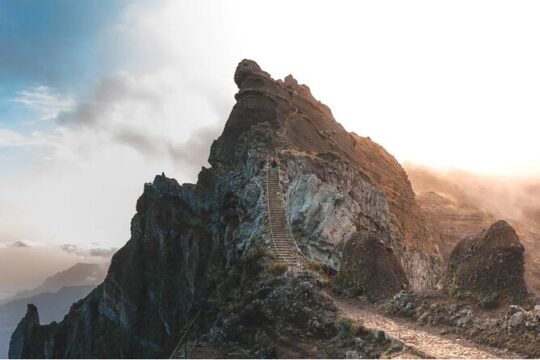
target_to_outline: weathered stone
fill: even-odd
[[[465,238],[455,247],[450,256],[448,266],[446,285],[450,293],[457,297],[471,297],[476,300],[482,305],[491,306],[502,300],[517,301],[523,301],[528,293],[524,278],[524,265],[523,248],[515,231],[509,224],[502,220],[495,223],[487,230],[476,235]]]
[[[461,310],[453,317],[458,320],[456,320],[456,325],[460,327],[463,327],[469,325],[472,321],[473,317],[473,313],[471,309],[467,308],[466,308]]]
[[[338,285],[344,288],[355,289],[362,295],[375,299],[388,297],[400,290],[405,289],[409,287],[409,283],[400,262],[393,251],[385,243],[385,238],[381,237],[379,233],[365,232],[360,232],[354,234],[346,244],[343,253],[344,253],[340,270],[337,275],[335,281]]]
[[[524,324],[524,323],[526,319],[525,313],[521,311],[514,313],[509,319],[508,321],[508,325],[511,327],[518,327]]]
[[[516,313],[519,312],[524,312],[524,309],[521,307],[517,305],[509,305],[509,308],[507,312],[507,316],[511,316]]]

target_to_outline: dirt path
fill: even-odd
[[[346,316],[363,324],[365,327],[383,330],[391,336],[403,342],[407,346],[431,358],[473,358],[477,359],[496,358],[512,358],[520,356],[502,350],[491,348],[481,348],[477,345],[461,339],[454,339],[440,335],[427,332],[417,328],[412,322],[394,320],[364,307],[352,301],[336,298],[329,295],[338,309]]]

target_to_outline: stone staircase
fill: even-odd
[[[286,215],[283,194],[280,186],[279,167],[273,168],[267,160],[266,175],[266,196],[268,209],[269,231],[272,241],[272,247],[277,260],[281,262],[286,263],[296,268],[300,266],[299,257]]]

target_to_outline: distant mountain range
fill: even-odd
[[[0,358],[7,358],[10,338],[17,324],[24,315],[28,304],[35,304],[40,310],[40,317],[41,323],[45,324],[55,321],[60,321],[68,313],[70,306],[90,293],[96,286],[102,282],[106,274],[106,265],[94,264],[79,263],[46,279],[41,285],[34,289],[21,292],[9,299],[3,301],[0,307]]]
[[[29,298],[42,293],[53,293],[65,287],[84,286],[95,286],[102,282],[106,275],[109,264],[78,263],[71,267],[48,278],[39,286],[31,290],[24,290],[9,298],[8,299],[0,300],[0,305],[10,302],[17,299]]]

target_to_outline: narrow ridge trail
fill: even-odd
[[[327,294],[333,301],[338,310],[346,316],[360,323],[367,328],[383,330],[389,335],[403,342],[407,347],[412,349],[428,358],[456,358],[465,359],[512,358],[521,358],[522,356],[503,350],[477,345],[465,340],[455,339],[432,333],[416,328],[414,324],[389,318],[383,315],[354,303],[353,301],[337,298]]]

